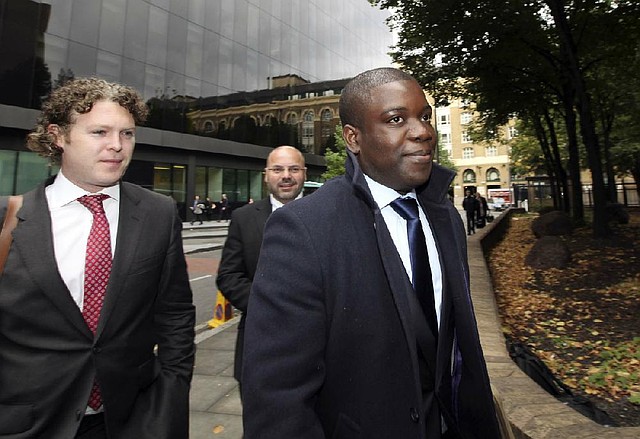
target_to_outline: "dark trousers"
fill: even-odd
[[[475,233],[475,215],[472,213],[468,213],[466,214],[467,224],[467,231],[470,235],[471,231]]]
[[[76,434],[75,439],[107,439],[106,428],[103,412],[98,414],[90,415],[85,415],[82,420]]]

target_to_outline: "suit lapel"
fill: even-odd
[[[257,235],[259,238],[259,242],[261,242],[266,222],[272,212],[272,208],[270,198],[266,198],[255,203],[254,203],[257,214],[254,216]]]
[[[142,234],[145,214],[146,210],[141,207],[144,203],[121,183],[117,240],[110,278],[108,283],[102,310],[96,333],[96,338],[100,336],[110,317],[121,292],[123,284],[132,265],[135,252]]]
[[[405,336],[409,349],[417,364],[417,358],[416,343],[417,339],[415,322],[417,307],[420,305],[415,297],[415,293],[403,265],[380,211],[376,211],[376,229],[377,239],[384,267],[390,287],[404,331]],[[427,329],[425,320],[423,334],[426,339],[426,343],[431,346],[428,350],[435,352],[435,340],[432,333]],[[425,354],[426,359],[432,357],[432,355]]]
[[[81,311],[73,299],[57,268],[51,228],[51,219],[45,193],[46,184],[52,181],[51,180],[36,189],[24,195],[23,206],[18,214],[19,223],[13,233],[13,243],[24,263],[23,265],[29,273],[31,280],[36,283],[41,291],[70,322],[74,326],[88,337],[92,336],[82,316]]]
[[[450,374],[451,345],[454,334],[453,307],[454,299],[451,295],[458,289],[452,283],[460,282],[462,279],[450,279],[451,273],[461,273],[461,270],[452,270],[453,264],[461,263],[457,255],[457,249],[455,245],[442,245],[441,242],[449,242],[454,235],[448,209],[422,197],[421,202],[430,225],[433,230],[433,234],[438,252],[442,274],[442,308],[439,340],[436,369],[436,389],[440,386],[443,378]]]

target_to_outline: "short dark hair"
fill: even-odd
[[[53,91],[42,105],[42,110],[35,127],[27,137],[27,147],[42,156],[49,158],[52,163],[60,163],[62,152],[55,145],[55,136],[47,131],[50,124],[58,125],[65,135],[78,114],[85,114],[91,111],[94,104],[104,100],[114,102],[126,109],[132,116],[137,126],[145,121],[149,111],[140,93],[131,87],[94,77],[73,79]]]
[[[373,88],[387,83],[399,81],[412,81],[417,82],[415,78],[409,74],[399,69],[386,67],[369,70],[361,73],[348,82],[342,91],[339,104],[339,115],[343,126],[348,124],[357,127],[361,125],[361,117],[360,119],[362,105],[367,103],[370,98],[370,92]]]

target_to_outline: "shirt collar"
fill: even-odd
[[[392,202],[399,197],[404,198],[408,197],[416,199],[415,189],[404,195],[374,180],[364,173],[364,176],[372,196],[377,205],[381,210],[386,207]]]
[[[271,206],[272,206],[272,211],[274,211],[279,208],[284,206],[284,204],[276,199],[273,195],[274,194],[269,194]],[[303,193],[301,191],[296,198],[293,200],[295,200],[299,199],[303,197]]]
[[[52,208],[65,206],[81,197],[90,193],[74,184],[63,175],[62,171],[59,171],[53,183],[48,188],[48,192],[51,197],[49,200]],[[120,185],[116,184],[112,186],[104,188],[97,193],[105,194],[117,201],[120,199]]]

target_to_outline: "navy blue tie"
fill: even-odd
[[[434,294],[428,253],[425,239],[422,227],[420,222],[417,201],[413,198],[407,198],[399,198],[393,201],[390,205],[397,213],[407,221],[407,229],[410,253],[410,257],[412,272],[412,282],[414,290],[418,298],[426,318],[428,324],[437,340],[438,332],[438,327],[434,301]]]

